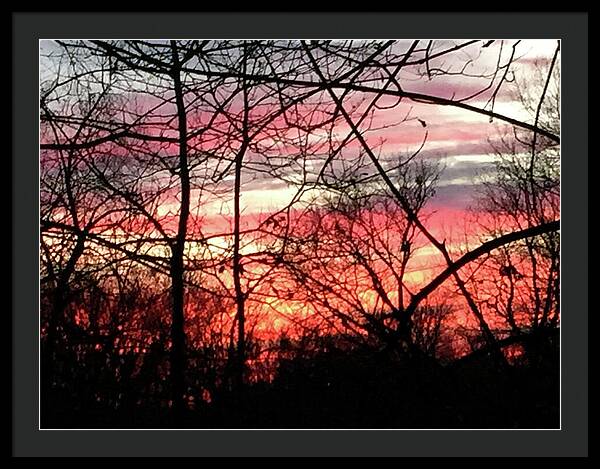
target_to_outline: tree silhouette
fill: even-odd
[[[350,379],[365,379],[377,389],[396,389],[395,373],[404,373],[433,390],[448,385],[459,394],[453,367],[470,366],[451,345],[461,329],[453,323],[457,314],[468,318],[465,333],[474,346],[469,360],[487,359],[501,390],[516,365],[510,354],[514,345],[524,345],[531,363],[553,362],[550,355],[560,323],[559,47],[548,61],[536,64],[532,78],[520,75],[520,41],[408,41],[92,40],[44,42],[40,83],[40,252],[42,369],[45,410],[75,398],[79,409],[110,409],[103,419],[134,419],[135,409],[149,409],[145,422],[177,427],[233,419],[260,419],[257,404],[265,395],[281,397],[306,374],[324,380],[309,392],[329,394]],[[494,172],[485,182],[475,211],[478,237],[465,242],[437,233],[431,206],[446,169],[431,157],[430,141],[437,128],[426,108],[488,119],[486,129],[500,128],[491,140]],[[525,111],[523,119],[499,108],[510,89]],[[270,189],[288,194],[272,208],[265,200]],[[418,259],[428,251],[442,264],[423,266]],[[385,141],[382,135],[409,142],[409,149]],[[330,375],[331,362],[340,366],[340,375]],[[381,362],[379,379],[369,374]],[[332,393],[332,413],[340,411]],[[421,399],[407,391],[406,399]]]

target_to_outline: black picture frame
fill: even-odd
[[[32,13],[12,15],[12,310],[11,344],[12,367],[12,428],[11,451],[13,456],[433,456],[586,456],[588,451],[588,129],[588,18],[586,13],[403,13],[396,12],[312,13]],[[253,430],[39,430],[38,369],[39,342],[38,315],[38,187],[38,40],[47,38],[143,38],[149,38],[382,38],[538,38],[560,38],[562,55],[562,162],[561,173],[562,207],[561,234],[562,238],[561,395],[561,430],[555,430]]]

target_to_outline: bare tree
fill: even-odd
[[[245,165],[252,171],[280,174],[291,163],[269,156],[286,145],[300,148],[300,154],[306,155],[310,135],[327,126],[331,127],[336,117],[318,110],[322,102],[316,89],[295,95],[284,88],[257,87],[245,78],[246,72],[261,73],[269,68],[296,74],[295,48],[241,43],[213,42],[120,42],[90,41],[86,42],[57,42],[60,52],[53,51],[53,60],[70,60],[72,67],[60,72],[43,93],[43,109],[49,109],[48,100],[54,99],[61,104],[73,97],[73,86],[103,87],[97,101],[106,103],[108,94],[129,93],[129,101],[113,104],[113,113],[97,112],[93,119],[77,116],[57,107],[41,116],[44,123],[61,129],[62,133],[41,140],[44,152],[85,152],[83,163],[100,187],[128,210],[111,234],[99,228],[92,238],[108,248],[122,250],[134,245],[138,251],[127,251],[131,256],[169,274],[171,281],[171,377],[176,414],[181,414],[185,392],[185,294],[186,270],[206,267],[200,258],[194,259],[194,267],[186,265],[191,241],[197,247],[208,242],[201,230],[199,217],[191,218],[191,213],[225,193],[227,180],[233,167],[233,279],[237,309],[237,381],[242,383],[245,357],[245,303],[247,294],[242,287],[243,265],[241,251],[241,192]],[[343,76],[360,73],[365,64],[349,64]],[[94,202],[73,204],[74,214],[95,206]],[[305,113],[298,107],[311,97],[316,98],[305,106],[314,110]],[[73,233],[81,232],[76,223],[65,223]],[[256,156],[246,165],[243,161],[249,152]],[[119,242],[107,239],[117,230]],[[383,50],[377,45],[367,59]],[[202,73],[206,70],[219,70],[215,75]],[[69,131],[74,127],[82,129],[83,133]],[[289,154],[292,164],[298,159]],[[296,136],[287,135],[296,128]],[[191,200],[198,195],[194,208]]]
[[[221,390],[234,390],[239,398],[252,376],[269,376],[268,367],[284,352],[273,337],[284,329],[290,340],[317,347],[326,334],[348,342],[376,344],[412,357],[419,353],[437,357],[450,307],[439,291],[455,288],[477,325],[481,348],[506,366],[502,348],[507,335],[497,324],[500,317],[513,337],[528,329],[556,328],[559,320],[559,128],[557,74],[558,49],[535,87],[516,79],[516,94],[530,114],[529,120],[498,113],[498,104],[514,78],[520,41],[216,41],[57,41],[48,46],[41,85],[42,241],[41,245],[42,283],[47,286],[45,344],[55,344],[61,335],[67,343],[83,330],[90,343],[128,340],[131,347],[117,350],[168,350],[169,398],[176,424],[182,424],[194,391],[214,396]],[[443,169],[425,158],[431,126],[412,107],[441,106],[460,110],[512,128],[513,132],[496,141],[496,178],[487,184],[484,208],[490,215],[478,245],[461,250],[434,232],[429,207]],[[263,213],[250,213],[246,200],[270,184],[286,188],[289,198]],[[417,129],[420,139],[403,155],[378,138],[384,132],[400,134]],[[414,281],[420,253],[433,252],[442,262]],[[458,80],[474,84],[463,96],[452,89]],[[89,314],[68,318],[64,312],[83,308],[90,301]],[[137,339],[125,338],[123,328],[138,328]],[[470,67],[483,56],[490,67]],[[154,324],[165,304],[169,314]],[[50,371],[55,352],[46,355]],[[136,367],[148,371],[151,359]]]
[[[525,229],[545,224],[560,218],[560,150],[555,142],[536,133],[526,134],[515,128],[512,133],[501,135],[499,139],[491,142],[496,158],[494,174],[485,180],[478,208],[484,212],[480,222],[487,236],[497,236],[514,229]],[[549,232],[533,238],[529,238],[505,246],[495,255],[491,255],[487,263],[486,274],[474,280],[482,293],[489,292],[486,304],[491,313],[500,317],[505,321],[510,335],[519,335],[523,333],[555,328],[559,325],[560,285],[560,235],[556,232]],[[560,45],[557,45],[554,55],[548,63],[534,65],[533,73],[526,77],[521,77],[515,81],[515,96],[537,125],[553,133],[560,133],[560,68],[558,62]]]

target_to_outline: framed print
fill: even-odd
[[[13,453],[91,456],[107,452],[92,441],[103,438],[112,455],[432,456],[427,449],[435,440],[436,456],[586,456],[587,448],[587,188],[587,106],[587,15],[536,14],[296,13],[98,14],[14,14],[14,187],[14,393]]]

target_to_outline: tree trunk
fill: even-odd
[[[172,40],[173,72],[173,78],[178,120],[179,156],[178,172],[180,181],[180,188],[181,202],[177,235],[172,245],[170,274],[171,280],[172,312],[171,335],[170,376],[171,381],[173,409],[176,424],[180,424],[185,407],[184,397],[185,391],[185,345],[184,314],[184,264],[183,260],[190,206],[190,183],[187,148],[187,120],[180,74],[180,64],[176,42]]]
[[[233,264],[233,276],[235,292],[236,306],[237,334],[237,341],[234,376],[234,386],[237,391],[241,390],[244,380],[244,375],[246,348],[245,339],[245,298],[241,283],[241,274],[240,237],[240,203],[241,181],[241,172],[243,157],[242,153],[236,158],[235,167],[234,204],[234,241]]]

